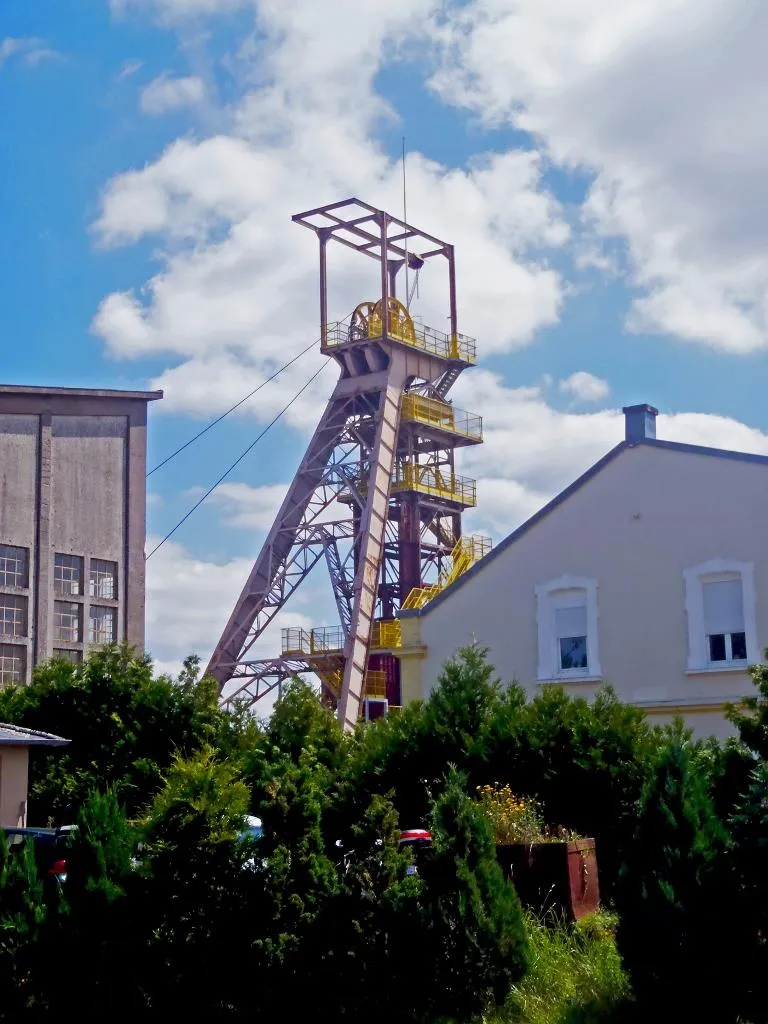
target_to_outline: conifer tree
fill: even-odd
[[[719,931],[723,921],[718,875],[726,848],[726,836],[713,811],[705,780],[695,771],[690,736],[678,721],[656,755],[640,800],[634,840],[618,889],[619,945],[634,988],[640,1020],[652,1013],[655,1020],[707,1019],[725,1022],[734,1018],[734,1003]]]
[[[423,867],[424,892],[422,896],[424,932],[421,954],[425,977],[433,979],[431,994],[433,1017],[465,1022],[479,1015],[488,1003],[502,1003],[512,984],[524,974],[527,964],[527,941],[521,908],[514,887],[505,880],[496,857],[495,848],[488,824],[478,806],[467,794],[467,778],[451,767],[443,791],[434,804],[431,820],[434,851]]]

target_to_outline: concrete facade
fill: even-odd
[[[611,683],[622,700],[641,706],[661,722],[680,712],[699,735],[726,735],[730,728],[723,715],[724,705],[754,691],[746,667],[761,658],[768,643],[768,551],[763,530],[768,512],[768,458],[655,441],[655,424],[648,423],[647,432],[623,443],[421,612],[403,612],[403,696],[424,696],[433,686],[442,664],[461,645],[476,640],[490,649],[490,658],[502,678],[519,680],[531,694],[554,682],[572,693],[592,698],[600,684]],[[558,636],[582,632],[576,667],[562,667]],[[734,596],[732,609],[713,606],[711,583],[725,585],[713,596]],[[705,626],[706,617],[732,615],[735,624]],[[562,633],[556,631],[556,621],[576,623]],[[639,427],[635,417],[628,423],[627,438]]]
[[[162,398],[162,393],[59,388],[0,386],[0,684],[28,681],[34,665],[55,655],[79,661],[88,645],[124,640],[143,651],[144,642],[147,403]]]

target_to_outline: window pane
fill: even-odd
[[[90,583],[89,588],[90,596],[105,599],[117,599],[117,563],[100,559],[91,559],[90,566]]]
[[[557,638],[576,637],[587,635],[587,613],[586,606],[582,604],[576,607],[564,607],[555,609],[555,620],[556,634]]]
[[[25,647],[18,645],[0,644],[0,684],[20,684],[25,681],[26,651]]]
[[[706,635],[712,635],[744,632],[743,594],[741,577],[731,579],[703,583],[704,619]]]
[[[715,634],[708,637],[709,651],[709,657],[711,662],[721,662],[726,660],[726,643],[724,634]]]
[[[81,605],[74,603],[55,601],[54,606],[54,639],[69,642],[81,642]]]
[[[0,634],[7,636],[25,636],[27,632],[27,597],[0,594]]]
[[[53,650],[53,657],[57,659],[67,661],[76,664],[82,662],[82,651],[75,649],[65,649],[59,648]]]
[[[90,611],[89,634],[89,642],[99,644],[113,643],[115,639],[115,632],[116,610],[109,607],[91,606]]]
[[[28,549],[4,545],[0,545],[0,585],[16,587],[28,587]]]
[[[733,660],[747,660],[746,643],[746,636],[744,632],[740,632],[731,634],[732,654]]]
[[[54,559],[54,593],[68,595],[82,595],[83,563],[83,558],[79,556],[56,553]]]
[[[577,669],[587,669],[587,640],[586,636],[575,636],[573,637],[562,637],[559,639],[560,655],[560,666],[561,670]]]

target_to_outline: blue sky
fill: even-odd
[[[457,244],[462,329],[477,336],[482,365],[457,388],[457,402],[485,413],[488,444],[464,467],[481,482],[474,524],[500,538],[620,438],[620,406],[648,400],[661,409],[660,436],[768,452],[768,413],[763,395],[768,346],[768,257],[763,253],[765,134],[754,38],[764,38],[765,16],[740,0],[678,0],[673,18],[662,0],[628,1],[619,12],[603,0],[574,0],[566,15],[556,4],[523,0],[328,1],[298,0],[9,0],[0,19],[0,210],[3,232],[0,302],[5,382],[104,387],[164,387],[167,399],[152,411],[149,465],[153,465],[317,335],[313,240],[291,224],[290,214],[353,194],[399,211],[399,154],[403,135],[408,149],[409,220]],[[334,379],[330,367],[285,424],[276,427],[231,476],[231,487],[201,509],[150,563],[149,643],[161,664],[171,666],[193,647],[208,655]],[[311,356],[150,480],[149,531],[156,542],[319,365]],[[320,582],[298,606],[296,622],[330,615]],[[354,274],[339,282],[339,317],[358,301]],[[425,309],[440,301],[435,282],[425,282]]]

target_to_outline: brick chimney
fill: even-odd
[[[621,410],[625,416],[625,440],[630,443],[641,443],[644,439],[656,439],[656,418],[658,414],[658,410],[647,403],[625,407]]]

